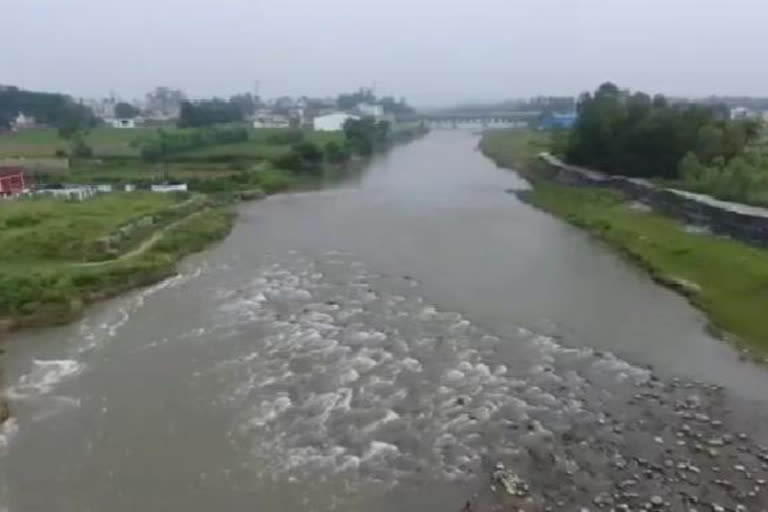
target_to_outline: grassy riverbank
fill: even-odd
[[[207,199],[179,201],[149,215],[147,205],[158,205],[171,200],[167,197],[126,199],[127,194],[114,194],[79,203],[68,203],[52,199],[7,201],[0,204],[0,218],[5,214],[6,227],[3,231],[3,259],[0,265],[0,324],[6,329],[35,325],[48,325],[67,322],[76,317],[87,303],[113,296],[125,290],[157,281],[173,273],[175,263],[182,257],[226,235],[232,226],[234,215],[229,207],[216,204]],[[52,219],[40,219],[35,226],[7,227],[8,211],[20,210],[51,213]],[[125,238],[118,241],[119,252],[94,250],[104,248],[113,233],[127,233]],[[126,201],[135,201],[133,217],[126,210]],[[175,210],[184,211],[183,215],[175,215]],[[135,230],[131,232],[124,228],[133,226]],[[195,210],[186,210],[188,204]]]
[[[768,307],[768,252],[726,238],[686,231],[684,226],[665,216],[634,207],[621,192],[616,191],[569,187],[548,181],[535,158],[536,153],[547,147],[547,138],[544,134],[521,131],[491,132],[482,139],[481,150],[499,165],[517,169],[532,182],[532,189],[518,194],[522,199],[589,231],[642,266],[658,281],[682,293],[707,314],[713,326],[764,352],[768,351],[768,321],[764,318]]]

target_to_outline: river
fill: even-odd
[[[657,454],[692,459],[674,426],[685,407],[718,413],[757,439],[762,439],[760,410],[766,410],[768,375],[705,332],[705,319],[698,311],[583,233],[503,192],[527,185],[512,172],[498,169],[476,150],[477,137],[463,132],[435,133],[376,158],[358,181],[326,190],[277,196],[243,206],[234,232],[222,243],[183,262],[178,277],[91,307],[83,319],[68,326],[15,333],[6,345],[7,381],[13,416],[0,435],[0,511],[195,511],[226,510],[313,511],[458,510],[469,496],[488,487],[489,470],[500,460],[520,471],[532,488],[577,502],[610,485],[609,462],[594,446],[654,456],[654,445],[675,446]],[[589,484],[564,485],[558,475],[578,478],[570,465],[592,470]],[[700,428],[704,438],[722,426],[708,420]],[[612,439],[624,427],[642,437]],[[664,494],[663,483],[643,492]]]

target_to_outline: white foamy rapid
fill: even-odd
[[[252,342],[236,357],[219,364],[214,371],[233,384],[221,400],[238,410],[238,420],[229,435],[234,445],[250,450],[253,468],[262,478],[319,478],[332,473],[391,485],[400,479],[431,475],[444,479],[464,479],[478,470],[491,447],[495,454],[518,454],[520,446],[546,450],[556,432],[583,418],[590,418],[609,394],[593,389],[591,382],[640,382],[648,379],[648,372],[609,355],[595,356],[591,350],[564,348],[550,338],[522,331],[517,339],[503,340],[479,329],[459,313],[441,311],[413,294],[413,279],[401,279],[401,289],[395,292],[358,264],[345,263],[337,254],[321,263],[299,257],[260,268],[256,276],[236,293],[220,293],[216,323],[223,342],[235,331],[240,338],[254,328]],[[502,354],[514,342],[514,358]]]
[[[9,398],[17,400],[50,393],[55,387],[63,381],[76,375],[82,371],[83,367],[81,363],[75,360],[69,359],[61,360],[33,360],[33,366],[30,371],[20,376],[16,382],[8,388],[7,393]]]
[[[117,299],[116,306],[92,317],[87,316],[79,323],[79,331],[80,339],[75,351],[78,356],[89,353],[107,343],[117,335],[121,328],[127,324],[136,312],[142,309],[149,298],[164,290],[179,287],[200,276],[206,269],[205,265],[200,265],[163,280],[151,286],[139,290],[124,298]]]
[[[0,426],[0,455],[3,455],[11,441],[18,431],[18,424],[16,418],[10,418]]]

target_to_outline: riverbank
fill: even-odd
[[[108,298],[130,289],[151,284],[173,274],[175,263],[185,255],[204,249],[208,244],[226,236],[232,226],[234,215],[230,207],[218,206],[190,215],[172,225],[156,236],[140,251],[127,257],[119,257],[112,261],[93,263],[71,263],[39,264],[27,269],[5,270],[0,280],[0,293],[2,297],[2,313],[0,323],[6,331],[24,327],[35,327],[67,323],[78,317],[87,304]]]
[[[547,148],[547,135],[522,131],[491,132],[482,138],[481,150],[498,165],[517,170],[530,181],[532,189],[516,193],[522,200],[556,215],[573,224],[587,230],[647,270],[656,281],[677,291],[706,313],[712,324],[712,330],[723,338],[757,350],[763,356],[768,350],[768,324],[763,317],[768,304],[764,290],[768,288],[768,251],[690,228],[632,201],[620,191],[568,186],[548,181],[546,165],[538,161],[536,155]]]

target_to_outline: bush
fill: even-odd
[[[140,155],[144,161],[157,161],[171,155],[208,146],[222,144],[229,144],[248,141],[249,135],[248,130],[241,126],[217,126],[203,128],[180,130],[172,132],[167,132],[161,129],[156,132],[155,136],[144,138],[140,144]]]
[[[302,162],[301,156],[295,151],[293,150],[280,156],[276,157],[272,159],[272,164],[279,169],[283,169],[292,171],[296,172],[301,170]]]
[[[348,160],[350,156],[349,151],[347,148],[334,141],[328,141],[325,146],[324,151],[326,159],[331,163],[337,164],[342,163]]]
[[[304,164],[310,166],[317,166],[323,159],[323,153],[315,143],[309,141],[305,141],[297,144],[293,145],[292,150],[298,154]]]

